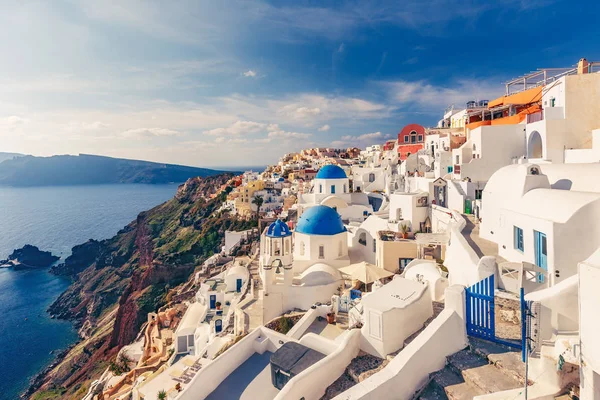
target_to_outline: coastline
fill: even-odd
[[[19,394],[19,399],[26,400],[30,398],[35,392],[39,390],[44,382],[45,377],[56,367],[60,364],[73,348],[77,346],[80,342],[82,338],[78,338],[77,340],[66,348],[59,351],[53,359],[41,371],[37,373],[32,377],[30,379],[26,390]]]
[[[108,184],[102,185],[20,188],[6,188],[0,207],[11,212],[0,213],[0,223],[10,226],[20,224],[21,228],[12,233],[1,242],[0,259],[5,260],[13,250],[30,242],[61,257],[57,264],[63,262],[71,253],[73,247],[91,238],[102,240],[113,236],[133,219],[140,211],[149,209],[172,198],[178,186],[173,184]],[[48,268],[31,268],[20,266],[16,268],[0,268],[2,289],[4,295],[2,311],[10,314],[7,323],[12,327],[1,335],[8,344],[0,354],[3,365],[25,351],[26,356],[19,359],[0,385],[1,390],[0,399],[26,398],[40,386],[48,375],[82,339],[78,332],[78,322],[71,318],[62,318],[49,312],[49,307],[68,290],[73,281],[70,277],[51,273]],[[20,341],[22,337],[35,343],[34,347],[21,345]],[[64,208],[64,201],[67,197],[76,207]],[[19,314],[11,310],[23,310]]]

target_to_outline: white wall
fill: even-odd
[[[600,321],[597,317],[600,306],[600,297],[598,294],[598,282],[600,282],[600,266],[598,262],[600,251],[595,253],[595,259],[579,264],[579,311],[582,369],[581,390],[581,399],[583,400],[600,398],[600,342],[598,339],[598,333],[600,330]]]
[[[266,351],[274,352],[284,343],[290,340],[290,338],[271,330],[261,326],[256,329],[200,370],[180,394],[176,400],[191,400],[204,399],[222,383],[226,378],[255,353],[263,354]]]
[[[431,323],[382,370],[334,398],[336,400],[350,400],[365,399],[382,400],[386,399],[395,400],[410,400],[414,394],[428,382],[429,374],[443,368],[446,362],[446,357],[451,355],[467,346],[467,341],[464,314],[464,288],[460,286],[447,288],[445,309]]]
[[[472,181],[480,181],[484,182],[488,180],[494,172],[503,166],[510,165],[513,158],[522,156],[526,154],[525,130],[525,125],[522,124],[511,125],[481,126],[471,131],[471,138],[461,148],[453,150],[453,155],[461,154],[461,169],[460,178],[470,177]],[[480,155],[480,158],[472,158],[473,150],[472,152],[473,143],[477,144],[475,153]]]
[[[342,264],[346,259],[349,264],[348,255],[348,245],[347,232],[343,232],[336,235],[309,235],[298,232],[294,232],[294,247],[293,251],[294,269],[294,273],[301,273],[314,264],[319,263],[335,264],[335,260],[342,260]],[[324,252],[324,258],[319,258],[319,246],[323,246]],[[302,254],[302,247],[304,247],[304,254]]]
[[[317,400],[321,398],[328,387],[342,375],[352,359],[358,355],[359,349],[360,331],[356,329],[344,332],[345,337],[337,342],[337,348],[326,357],[305,370],[291,379],[284,387],[274,399],[277,400],[298,399],[303,398],[306,400]],[[299,342],[312,348],[308,343],[311,336],[317,336],[318,339],[328,340],[313,334],[307,334]]]
[[[384,359],[389,354],[394,352],[402,348],[406,339],[415,332],[422,328],[425,321],[433,315],[432,302],[429,289],[425,289],[417,299],[403,308],[395,308],[382,313],[372,310],[365,306],[363,312],[365,323],[361,330],[361,350]],[[381,333],[380,339],[371,333],[373,328],[371,324],[376,324],[375,331]],[[369,296],[376,296],[378,292],[375,292]]]
[[[465,220],[458,216],[454,216],[452,221],[448,226],[448,231],[450,234],[450,241],[446,249],[444,264],[449,272],[449,281],[450,285],[458,285],[471,286],[490,275],[494,274],[496,269],[496,260],[494,256],[485,256],[480,259],[464,237],[461,232],[466,225]]]

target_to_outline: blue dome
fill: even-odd
[[[266,236],[271,237],[277,238],[280,237],[286,237],[291,235],[292,233],[290,231],[288,226],[284,222],[279,219],[276,220],[276,221],[270,224],[267,231]]]
[[[336,165],[330,164],[326,165],[319,169],[318,173],[316,175],[316,179],[346,179],[347,176],[343,169]]]
[[[297,224],[296,232],[305,234],[324,235],[335,235],[346,231],[340,216],[335,209],[321,205],[317,205],[307,209],[300,217]]]
[[[286,180],[282,177],[280,177],[279,180],[279,182],[283,182]]]

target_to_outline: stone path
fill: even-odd
[[[498,245],[495,243],[482,238],[479,235],[480,223],[474,215],[467,215],[463,214],[462,216],[467,224],[461,232],[471,247],[480,258],[484,256],[495,256],[498,264],[507,261],[498,255]]]
[[[422,400],[438,400],[442,399],[463,400],[473,399],[475,396],[524,387],[525,377],[525,369],[524,364],[521,360],[521,353],[505,346],[469,337],[470,344],[467,348],[448,357],[445,368],[432,374],[430,382],[415,398]]]
[[[249,270],[254,283],[254,299],[247,304],[242,310],[248,315],[248,330],[249,332],[259,326],[264,325],[263,316],[263,302],[259,296],[259,292],[262,288],[262,282],[259,275],[259,264],[258,257],[256,257],[249,266]]]

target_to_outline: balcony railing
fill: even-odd
[[[527,115],[527,124],[536,122],[544,120],[544,112],[545,111],[541,110],[540,111],[530,114]]]

